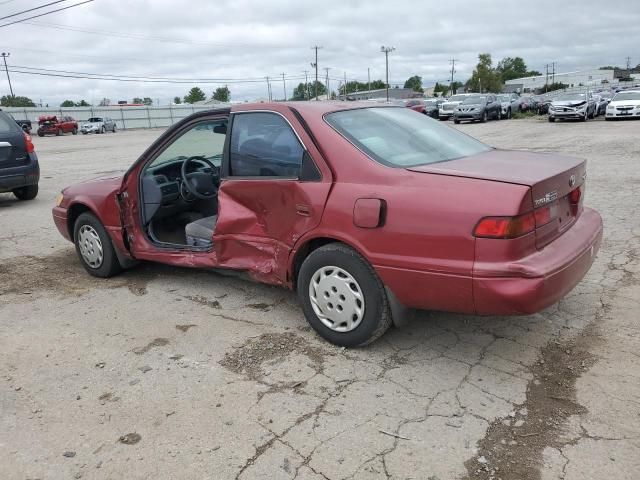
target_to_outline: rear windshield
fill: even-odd
[[[326,115],[325,120],[343,136],[373,159],[387,166],[403,168],[451,160],[476,154],[490,150],[490,147],[456,130],[426,116],[407,109],[389,107],[385,108],[377,107],[334,112]]]
[[[14,119],[7,114],[0,112],[0,133],[7,133],[16,131],[17,124]]]
[[[93,118],[89,118],[88,121],[90,123],[95,123],[102,122],[103,120],[102,118],[98,117],[91,117]]]
[[[614,98],[615,101],[626,100],[640,100],[640,92],[634,92],[636,91],[632,92],[621,92],[617,94]]]
[[[453,95],[447,100],[450,101],[461,101],[468,97],[464,95]]]

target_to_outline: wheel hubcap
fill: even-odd
[[[102,265],[103,259],[103,250],[101,241],[99,235],[93,227],[89,225],[82,225],[79,230],[78,235],[78,244],[83,260],[92,268],[98,268]]]
[[[326,266],[319,269],[313,274],[309,286],[309,297],[315,313],[323,324],[331,330],[339,332],[350,332],[359,326],[363,318],[365,309],[364,296],[358,283],[353,276],[343,269],[335,266]]]

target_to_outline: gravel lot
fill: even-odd
[[[71,478],[186,479],[460,479],[636,479],[640,470],[640,219],[640,122],[548,123],[540,118],[463,125],[459,128],[497,147],[560,152],[589,159],[586,203],[600,211],[605,220],[605,239],[599,257],[585,280],[562,302],[537,315],[522,318],[476,317],[424,311],[405,328],[393,330],[369,348],[345,350],[326,344],[308,328],[292,292],[209,273],[147,264],[107,281],[90,278],[82,269],[72,245],[59,237],[49,213],[59,189],[72,182],[126,169],[161,131],[150,130],[101,135],[34,138],[42,167],[41,193],[34,202],[18,203],[9,193],[0,196],[0,479],[67,479]]]

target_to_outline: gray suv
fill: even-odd
[[[11,192],[20,200],[31,200],[37,196],[40,173],[37,155],[30,136],[15,122],[13,118],[4,112],[0,110],[0,193]]]
[[[458,124],[462,121],[477,121],[486,122],[489,118],[499,120],[501,117],[501,104],[497,99],[496,95],[492,94],[479,94],[468,97],[454,109],[454,123]]]
[[[81,129],[82,134],[95,133],[104,133],[107,131],[116,132],[116,125],[114,120],[109,117],[92,117],[82,124]]]

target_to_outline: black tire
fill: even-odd
[[[482,117],[480,121],[482,122],[480,123],[486,123],[488,118],[488,116],[486,111],[486,109],[483,113]]]
[[[307,320],[317,333],[333,344],[345,347],[355,347],[367,345],[382,336],[392,325],[392,317],[389,304],[384,286],[372,267],[361,255],[351,248],[341,243],[331,243],[314,250],[304,261],[300,269],[297,280],[297,293]],[[353,330],[346,332],[339,332],[331,329],[324,324],[316,314],[311,303],[309,288],[313,276],[320,268],[328,266],[333,266],[341,268],[354,278],[360,287],[364,301],[364,312],[361,322]]]
[[[100,132],[101,134],[105,134],[106,130],[105,126],[103,125]]]
[[[115,275],[123,270],[118,260],[114,247],[108,234],[98,219],[93,214],[85,212],[78,216],[74,226],[74,242],[77,254],[83,266],[88,273],[93,276],[103,278],[107,278]],[[98,236],[102,245],[103,258],[101,263],[96,269],[87,263],[81,253],[78,240],[80,228],[85,225],[91,226]]]
[[[444,121],[448,120],[447,118],[443,117],[438,117],[439,121]]]
[[[614,119],[610,117],[606,117],[605,115],[605,121],[610,121]]]
[[[18,200],[24,201],[29,200],[36,198],[38,191],[38,184],[32,185],[19,188],[12,191]]]
[[[551,123],[555,122],[555,118],[551,117],[548,117],[548,121]]]
[[[115,122],[112,129],[112,133],[116,133],[117,128],[115,124]]]
[[[37,133],[39,137],[44,137],[44,133],[39,131],[37,132],[39,133]]]
[[[585,122],[587,121],[589,117],[588,112],[585,112],[585,115],[582,117],[580,119],[581,122]]]
[[[460,124],[461,121],[457,119],[454,119],[454,124]]]
[[[510,107],[507,111],[506,119],[511,119],[512,117],[512,111]]]
[[[75,127],[72,131],[73,136],[74,135],[77,135],[78,131],[77,127],[76,129]]]
[[[82,131],[83,136],[84,135],[87,135],[87,132],[86,131]]]

